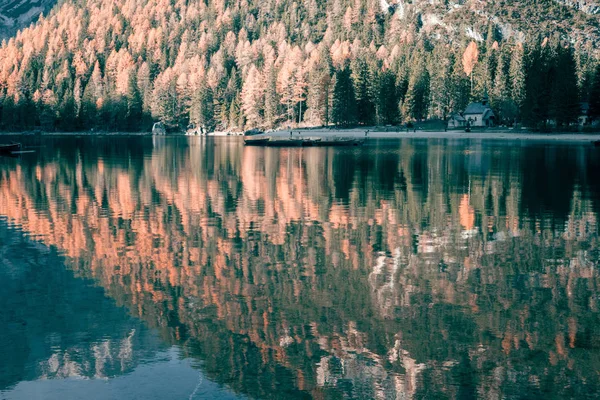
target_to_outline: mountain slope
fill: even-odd
[[[381,11],[385,14],[389,13],[401,20],[413,20],[426,31],[439,38],[449,34],[452,38],[464,35],[479,40],[485,35],[488,21],[493,21],[505,37],[516,36],[521,38],[526,35],[538,32],[545,33],[555,31],[568,36],[574,41],[590,42],[596,45],[600,43],[600,27],[599,23],[600,1],[592,0],[556,0],[539,2],[534,0],[503,0],[483,2],[479,0],[393,0],[379,0]],[[33,22],[43,13],[47,14],[58,0],[5,0],[6,4],[0,4],[0,38],[9,36]]]
[[[4,38],[12,35],[22,28],[33,22],[43,13],[47,13],[56,2],[56,0],[4,0],[0,6],[0,38]]]
[[[466,37],[481,41],[487,35],[490,23],[494,25],[498,36],[505,38],[515,38],[521,41],[531,36],[542,35],[561,34],[572,42],[599,48],[600,42],[600,2],[587,0],[576,1],[572,0],[537,1],[533,0],[499,0],[491,1],[469,0],[451,0],[447,1],[437,0],[392,0],[389,4],[382,0],[382,4],[387,4],[391,13],[397,18],[407,22],[415,21],[416,25],[426,33],[439,39],[449,39],[460,40]]]

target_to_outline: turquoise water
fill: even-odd
[[[596,398],[600,387],[600,276],[599,271],[600,151],[589,144],[463,140],[381,140],[356,148],[245,148],[240,138],[130,137],[32,137],[21,140],[36,152],[0,161],[0,399],[213,398]]]

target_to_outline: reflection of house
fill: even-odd
[[[448,121],[447,127],[450,129],[457,128],[462,128],[466,127],[466,119],[461,115],[456,113],[451,115]]]
[[[495,115],[492,109],[488,104],[488,98],[486,94],[481,102],[474,102],[469,104],[463,114],[464,117],[471,127],[487,127],[494,126],[495,122]]]
[[[580,103],[580,113],[578,117],[578,124],[582,126],[587,125],[591,122],[589,116],[589,103],[585,102],[581,102],[583,103]]]

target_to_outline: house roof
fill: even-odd
[[[489,106],[479,102],[473,102],[468,105],[464,113],[464,115],[473,114],[484,114],[487,110],[491,111],[491,109]],[[491,116],[492,115],[494,115],[492,110]]]
[[[459,114],[453,114],[449,117],[452,119],[459,121],[466,121],[466,119],[462,116]]]

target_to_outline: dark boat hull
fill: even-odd
[[[4,144],[0,145],[0,154],[7,155],[20,150],[21,148],[21,144],[19,143],[12,143],[10,144]]]
[[[322,140],[322,138],[314,139],[292,139],[268,137],[270,138],[250,139],[244,140],[245,145],[252,146],[279,147],[315,147],[348,146],[358,146],[363,144],[365,140],[348,139],[326,140]]]
[[[269,142],[269,138],[262,138],[258,139],[248,139],[244,140],[245,145],[252,146],[264,146]]]
[[[323,147],[328,146],[359,146],[363,144],[365,140],[335,140],[331,141],[325,140],[326,141],[320,140],[322,141],[309,142],[302,144],[305,146]]]

